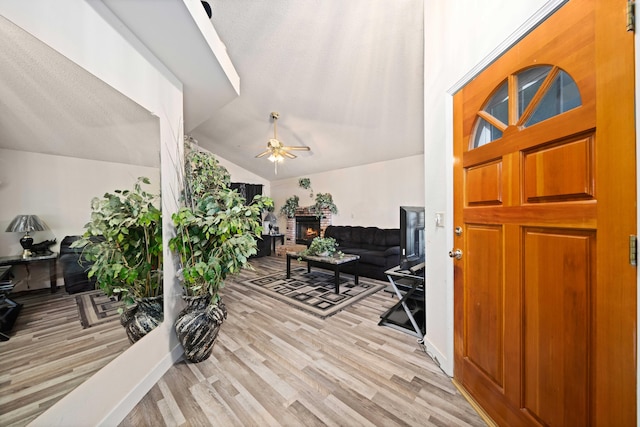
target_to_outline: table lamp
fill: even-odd
[[[25,232],[24,236],[20,239],[20,243],[23,248],[23,257],[25,258],[31,256],[31,248],[33,244],[33,239],[29,234],[30,232],[47,230],[48,226],[36,215],[17,215],[11,222],[5,231],[8,232]]]
[[[266,232],[267,228],[269,230],[269,234],[273,234],[275,226],[277,225],[277,218],[273,213],[269,211],[264,218],[263,227]]]

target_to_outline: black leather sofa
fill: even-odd
[[[386,281],[388,280],[384,272],[389,269],[399,265],[400,261],[400,229],[383,229],[375,227],[349,226],[331,226],[325,228],[324,237],[333,237],[338,244],[338,249],[344,253],[360,255],[358,270],[360,276]],[[353,268],[345,267],[345,272],[353,274]]]
[[[70,246],[74,241],[78,240],[81,236],[66,236],[61,242],[60,246],[58,262],[62,269],[65,287],[65,290],[70,294],[87,291],[95,289],[95,278],[88,279],[88,272],[91,267],[92,263],[82,256],[83,248],[71,248]]]

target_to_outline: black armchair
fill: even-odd
[[[58,261],[62,268],[63,275],[65,286],[65,290],[70,294],[87,291],[95,289],[95,278],[88,279],[88,272],[92,265],[92,263],[82,256],[83,248],[71,248],[70,246],[74,241],[78,240],[81,236],[67,236],[61,241]]]

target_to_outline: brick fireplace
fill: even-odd
[[[302,244],[309,245],[314,237],[324,235],[324,230],[331,224],[332,214],[329,210],[323,210],[320,218],[316,217],[315,212],[308,207],[296,209],[295,218],[287,218],[286,234],[285,236],[287,245]]]
[[[295,244],[301,244],[310,245],[314,238],[320,236],[320,219],[315,216],[295,216]]]

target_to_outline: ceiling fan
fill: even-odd
[[[269,155],[268,159],[275,163],[275,172],[277,175],[277,164],[283,161],[285,157],[292,159],[298,157],[289,151],[310,151],[310,147],[304,146],[285,146],[281,141],[277,139],[277,121],[279,117],[279,112],[272,112],[270,116],[274,122],[274,137],[268,140],[267,145],[267,149],[254,157],[259,158]]]

